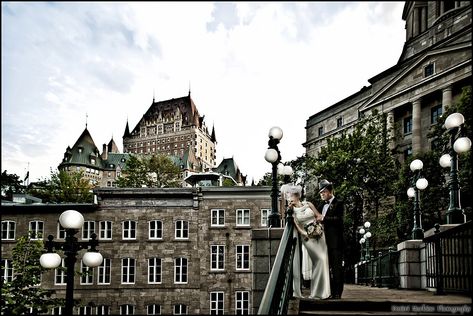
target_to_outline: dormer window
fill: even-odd
[[[82,153],[83,149],[83,147],[81,146],[78,147],[78,152],[81,153]]]
[[[110,164],[110,166],[109,164],[110,168],[114,168],[114,164]]]
[[[95,159],[93,158],[90,159],[91,164],[94,164],[95,166]]]

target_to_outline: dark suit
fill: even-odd
[[[344,206],[343,201],[334,198],[323,220],[329,260],[329,264],[331,272],[330,280],[331,286],[331,292],[332,296],[342,296],[344,280],[343,263],[344,241],[344,229],[343,225],[344,211]],[[319,212],[323,212],[324,201],[318,207]]]

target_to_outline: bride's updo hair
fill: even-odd
[[[299,185],[288,184],[284,184],[281,188],[280,190],[282,194],[284,194],[286,198],[291,195],[295,195],[301,198],[302,192],[302,187]]]

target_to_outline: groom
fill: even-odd
[[[328,250],[329,264],[331,272],[330,278],[331,292],[331,298],[336,299],[340,299],[343,291],[344,280],[343,263],[344,239],[343,216],[344,218],[344,206],[342,201],[337,199],[333,194],[333,184],[324,179],[319,182],[319,193],[323,202],[316,208],[322,212],[322,221],[324,225],[325,236]]]

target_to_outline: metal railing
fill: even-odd
[[[399,271],[399,251],[395,251],[391,246],[385,253],[379,250],[377,258],[373,256],[368,260],[361,262],[357,265],[357,277],[358,283],[374,286],[382,287],[397,288],[400,282]]]
[[[278,250],[258,311],[258,314],[269,315],[286,315],[290,297],[291,299],[293,288],[293,260],[297,238],[293,237],[294,225],[292,214],[293,210],[289,208],[286,212],[286,225],[282,235]]]
[[[436,289],[437,294],[443,294],[446,292],[459,292],[472,293],[472,242],[471,238],[472,234],[472,221],[467,222],[442,232],[439,229],[440,225],[435,225],[436,230],[434,235],[424,238],[426,245],[426,267],[427,287]]]

